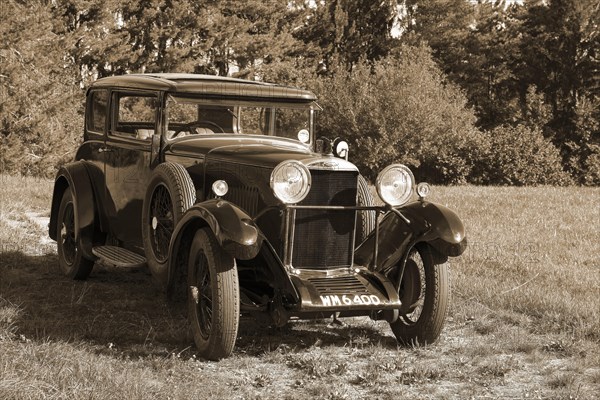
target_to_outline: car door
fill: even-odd
[[[156,92],[132,90],[113,90],[111,94],[111,118],[105,146],[106,158],[105,166],[107,211],[111,234],[125,247],[143,253],[143,244],[141,230],[141,220],[142,208],[147,186],[151,173],[151,158],[152,138],[158,131],[158,124],[159,96]]]
[[[86,111],[84,137],[84,142],[78,149],[75,159],[86,163],[87,170],[90,177],[95,197],[99,220],[101,227],[106,227],[104,207],[105,202],[104,195],[105,182],[104,169],[106,153],[104,152],[106,139],[106,133],[108,125],[109,107],[109,89],[93,89],[88,92],[86,102]]]

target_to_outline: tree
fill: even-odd
[[[2,42],[0,53],[0,79],[2,93],[0,97],[0,170],[5,171],[37,175],[53,175],[55,166],[73,157],[75,146],[80,138],[82,129],[81,102],[83,92],[74,78],[77,70],[64,56],[65,39],[52,31],[53,18],[45,1],[32,1],[25,5],[14,0],[7,0],[3,5],[3,10],[12,17],[0,24],[0,35]]]
[[[433,56],[439,62],[442,69],[452,80],[456,80],[465,74],[464,68],[468,55],[466,47],[467,41],[474,18],[474,8],[467,0],[405,0],[406,13],[402,20],[405,33],[403,40],[412,45],[424,43],[431,47]]]
[[[478,117],[478,125],[485,129],[511,121],[519,105],[519,98],[512,68],[518,56],[515,52],[519,44],[519,29],[520,21],[516,18],[522,9],[515,6],[507,7],[503,1],[480,1],[476,3],[465,0],[437,0],[433,1],[411,0],[406,2],[407,12],[403,19],[406,33],[403,38],[405,42],[414,44],[425,43],[432,47],[434,57],[450,80],[465,90],[470,105],[474,107]]]
[[[369,178],[373,179],[382,168],[394,162],[402,162],[413,167],[418,178],[440,183],[451,183],[464,182],[470,171],[470,153],[475,151],[482,135],[474,126],[475,118],[473,113],[465,107],[466,100],[461,92],[454,86],[445,82],[443,74],[435,64],[427,48],[402,46],[394,55],[372,63],[364,61],[358,62],[351,71],[339,72],[335,76],[318,78],[310,85],[319,95],[324,111],[318,116],[319,134],[327,136],[342,136],[351,143],[351,158]]]
[[[305,44],[293,36],[293,30],[301,24],[300,20],[304,14],[302,9],[296,8],[287,3],[276,0],[260,1],[255,0],[246,2],[226,1],[216,7],[217,14],[212,22],[210,36],[221,44],[221,54],[229,54],[228,62],[239,70],[238,75],[253,78],[257,75],[261,77],[266,66],[282,63],[293,63],[295,68],[302,65],[301,56],[304,52]],[[232,34],[223,40],[222,32],[230,30]]]
[[[530,84],[534,84],[545,97],[552,110],[552,117],[548,124],[553,142],[560,148],[564,164],[574,177],[581,183],[588,181],[585,166],[589,165],[587,159],[594,153],[594,136],[585,132],[597,132],[598,129],[581,127],[593,127],[595,123],[587,122],[583,123],[581,112],[585,109],[591,119],[597,120],[598,114],[588,108],[587,104],[598,104],[595,99],[598,95],[598,72],[600,68],[598,33],[598,20],[600,5],[596,2],[589,0],[578,1],[572,0],[554,0],[547,2],[531,1],[526,3],[527,11],[524,15],[521,49],[522,59],[514,73],[519,77],[521,97]]]
[[[600,186],[600,97],[591,98],[583,97],[578,100],[575,110],[574,130],[567,140],[565,144],[570,150],[570,155],[567,167],[577,178],[579,184]]]
[[[313,56],[320,65],[321,72],[328,71],[331,75],[339,65],[344,69],[349,69],[361,59],[372,61],[384,58],[397,43],[397,39],[393,38],[391,32],[397,18],[398,6],[398,0],[387,0],[376,2],[365,0],[330,0],[314,2],[312,6],[305,8],[307,13],[303,27],[297,31],[296,36],[301,39],[314,50]]]
[[[487,130],[504,125],[523,125],[543,133],[560,149],[564,165],[579,182],[585,181],[587,158],[593,155],[591,137],[579,133],[576,111],[580,104],[594,102],[600,90],[600,35],[599,30],[600,4],[593,0],[530,0],[521,5],[497,1],[438,0],[434,1],[407,0],[404,41],[408,43],[428,43],[433,49],[434,57],[450,80],[465,90],[470,105],[475,108],[478,119],[477,125]]]
[[[238,2],[234,1],[191,0],[171,1],[158,0],[98,1],[70,0],[58,3],[52,9],[59,22],[55,30],[70,38],[70,54],[75,64],[84,66],[85,70],[101,76],[131,72],[191,72],[228,75],[237,70],[251,77],[262,65],[286,60],[302,52],[303,43],[293,37],[291,32],[301,12],[283,2],[275,0]]]

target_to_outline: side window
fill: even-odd
[[[155,124],[158,105],[158,98],[154,95],[144,95],[124,93],[115,93],[113,101],[115,105],[114,109],[112,133],[123,136],[150,141],[156,128]]]
[[[95,90],[90,93],[91,99],[89,105],[89,109],[87,121],[87,130],[100,133],[104,133],[107,112],[108,96],[108,91],[104,90]]]

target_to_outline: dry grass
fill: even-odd
[[[535,333],[568,333],[572,340],[588,339],[598,342],[600,338],[600,191],[596,188],[482,188],[478,187],[458,188],[441,188],[438,200],[459,211],[468,229],[470,245],[465,255],[454,263],[456,293],[462,298],[495,311],[513,312],[526,317]]]
[[[461,187],[435,188],[432,199],[456,209],[465,222],[471,245],[464,257],[453,261],[453,310],[439,344],[426,348],[398,348],[387,325],[364,318],[350,319],[345,327],[327,328],[327,321],[293,322],[281,330],[264,327],[243,319],[234,356],[217,363],[196,359],[185,319],[179,311],[168,307],[144,270],[126,270],[97,266],[87,282],[73,282],[58,273],[54,243],[45,239],[52,182],[0,175],[0,399],[52,398],[80,399],[149,398],[343,399],[366,398],[594,398],[600,390],[600,190],[588,188],[493,188]]]

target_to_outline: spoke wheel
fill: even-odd
[[[75,207],[70,189],[66,189],[64,193],[59,208],[57,230],[57,250],[60,268],[65,275],[74,279],[86,279],[89,275],[93,267],[93,261],[84,258],[79,247],[78,241],[76,240]]]
[[[161,183],[156,188],[152,197],[150,206],[151,210],[150,217],[151,230],[150,231],[152,250],[156,259],[159,263],[163,263],[167,260],[170,240],[174,229],[174,214],[173,205],[169,191],[165,185]]]
[[[418,322],[423,310],[426,288],[425,271],[422,258],[414,256],[408,259],[405,269],[402,283],[399,291],[402,304],[400,311],[400,317],[406,325],[412,325]]]
[[[210,360],[218,360],[229,356],[232,352],[235,344],[239,322],[239,286],[235,259],[222,249],[208,227],[196,232],[191,246],[188,264],[188,310],[190,324],[196,346],[201,356]]]
[[[206,256],[203,252],[199,252],[195,262],[194,273],[191,280],[190,291],[191,299],[195,304],[195,308],[192,312],[193,323],[197,324],[199,333],[203,340],[207,340],[210,338],[212,322],[212,292],[210,270]]]
[[[61,222],[60,235],[59,240],[61,241],[62,249],[62,254],[66,265],[71,266],[74,264],[77,252],[77,248],[75,240],[75,230],[74,209],[73,202],[69,201],[65,206],[63,217]]]
[[[148,266],[152,274],[154,283],[161,289],[166,289],[170,242],[176,226],[184,214],[195,202],[195,188],[190,176],[183,166],[174,163],[166,162],[157,166],[149,183],[142,211],[142,233],[145,252]]]
[[[393,332],[400,343],[407,345],[424,345],[434,343],[439,336],[443,327],[448,310],[450,293],[449,272],[447,263],[435,264],[431,249],[426,245],[421,245],[412,249],[407,260],[401,284],[399,290],[399,295],[402,305],[399,311],[399,317],[397,321],[390,324]]]

